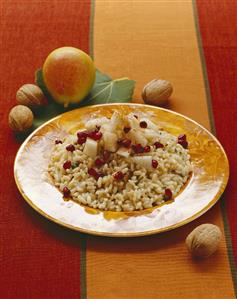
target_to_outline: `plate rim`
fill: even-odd
[[[226,161],[227,167],[227,173],[217,193],[211,201],[202,209],[190,217],[175,224],[162,228],[140,232],[119,233],[117,232],[110,233],[108,232],[100,232],[86,229],[68,224],[53,217],[47,214],[31,201],[31,199],[25,194],[17,177],[16,170],[16,164],[21,152],[30,139],[40,130],[45,126],[59,118],[63,115],[86,107],[88,108],[91,106],[80,107],[63,113],[57,116],[52,118],[46,122],[41,125],[30,134],[24,141],[21,145],[16,154],[14,161],[13,171],[14,173],[14,179],[17,187],[21,195],[26,202],[37,212],[42,216],[51,221],[59,225],[78,232],[97,236],[110,237],[136,237],[147,236],[167,232],[187,224],[198,218],[208,211],[212,207],[217,203],[224,191],[227,185],[229,178],[230,172],[229,161],[226,153],[224,148],[218,139],[207,129],[202,125],[189,117],[175,111],[161,107],[152,106],[140,103],[109,103],[105,104],[92,105],[91,107],[112,106],[119,106],[123,105],[130,106],[144,107],[166,111],[166,112],[178,115],[187,120],[190,121],[201,128],[209,135],[213,138],[220,148],[224,155]]]

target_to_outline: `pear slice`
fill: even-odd
[[[152,168],[152,157],[150,156],[136,156],[132,158],[133,162],[140,166],[146,168],[144,169],[151,170]]]
[[[90,138],[87,138],[83,151],[83,153],[92,158],[95,158],[97,155],[98,143],[94,140]]]
[[[117,139],[118,141],[117,136],[115,133],[108,132],[104,132],[103,137],[104,142],[104,146],[105,150],[112,151],[110,152],[115,152],[117,149]]]
[[[148,129],[148,128],[144,130],[143,133],[145,138],[150,141],[154,141],[158,139],[160,136],[155,130],[151,129]]]
[[[131,150],[127,148],[123,147],[120,147],[116,153],[121,156],[127,158],[129,157]]]
[[[127,117],[127,122],[128,120],[129,126],[133,129],[138,129],[139,127],[139,123],[138,119],[134,116],[134,113],[130,113]]]
[[[111,132],[115,132],[117,128],[121,126],[123,122],[121,114],[119,112],[115,111],[112,116],[110,122],[110,128]]]
[[[128,138],[132,140],[134,144],[141,144],[143,147],[147,145],[147,140],[144,136],[142,132],[139,130],[132,129],[127,135],[128,135]]]
[[[85,124],[85,128],[88,130],[91,130],[96,128],[96,126],[101,126],[109,122],[110,121],[109,119],[105,117],[101,117],[101,118],[92,119],[88,120]]]

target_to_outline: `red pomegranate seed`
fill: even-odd
[[[88,137],[88,133],[84,131],[82,132],[77,132],[77,137],[79,138],[83,138],[81,137],[87,138]]]
[[[62,144],[62,141],[57,139],[56,141],[55,139],[55,144]]]
[[[104,163],[104,160],[100,159],[102,158],[98,158],[95,160],[95,164],[97,167],[101,167]]]
[[[88,132],[88,137],[92,139],[93,139],[94,135],[97,131],[90,131],[92,132]]]
[[[89,170],[88,168],[88,174],[95,178],[96,180],[100,179],[98,178],[104,176],[102,174],[97,172],[94,168],[90,168]]]
[[[182,141],[180,140],[185,141],[186,141],[186,135],[184,134],[182,134],[178,136],[178,141]]]
[[[179,140],[178,143],[179,144],[185,149],[189,148],[188,147],[188,142],[185,140]]]
[[[131,129],[130,127],[124,127],[123,131],[124,129],[124,133],[128,133]]]
[[[114,174],[113,175],[114,179],[117,180],[122,180],[124,176],[124,174],[120,171],[119,171]]]
[[[80,145],[84,144],[86,141],[86,139],[87,137],[80,136],[82,137],[78,137],[77,143]]]
[[[88,170],[88,174],[92,176],[96,176],[98,174],[96,170],[93,168],[89,168]]]
[[[100,140],[102,136],[102,133],[100,132],[96,132],[94,138],[94,140]]]
[[[172,199],[172,192],[168,187],[166,190],[165,188],[165,192],[164,199],[166,201]]]
[[[103,155],[103,159],[104,161],[108,161],[110,157],[110,152],[106,150],[104,150],[102,157]]]
[[[125,139],[121,140],[117,143],[120,143],[118,144],[124,147],[129,148],[131,144],[131,140],[129,139]]]
[[[71,144],[67,146],[66,149],[66,150],[71,152],[75,151],[75,146]]]
[[[134,152],[137,153],[143,153],[144,151],[144,149],[141,144],[137,144],[132,146]]]
[[[140,127],[143,128],[147,128],[147,123],[145,121],[141,121],[140,123]]]
[[[89,133],[88,132],[88,137],[89,137],[94,140],[96,141],[101,139],[102,135],[102,133],[97,131],[93,131]]]
[[[165,146],[163,144],[159,142],[155,142],[154,145],[156,148],[156,149],[158,148],[162,148]]]
[[[63,190],[63,196],[65,197],[69,197],[70,195],[70,190],[66,187],[64,187]]]
[[[151,148],[150,150],[150,146],[145,146],[144,148],[144,152],[147,152],[145,153],[150,152]]]
[[[156,160],[152,160],[152,166],[153,168],[157,168],[158,166],[158,162]]]
[[[63,167],[65,170],[70,169],[72,164],[71,165],[71,161],[68,160],[64,162]]]

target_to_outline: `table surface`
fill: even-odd
[[[0,190],[0,259],[1,263],[0,298],[44,298],[147,299],[169,299],[176,298],[201,299],[236,298],[237,218],[237,186],[235,182],[237,175],[237,150],[235,113],[237,109],[237,55],[237,23],[236,18],[237,0],[201,0],[175,0],[171,1],[151,0],[94,0],[69,1],[61,0],[0,0],[0,123],[2,128],[0,135],[0,167],[1,171]],[[148,237],[126,239],[98,237],[81,234],[62,228],[39,215],[28,206],[17,190],[13,176],[13,164],[15,155],[20,144],[8,127],[8,110],[16,104],[15,95],[17,89],[24,83],[34,83],[34,71],[41,67],[46,55],[54,49],[66,45],[78,47],[90,54],[94,59],[97,68],[115,78],[126,77],[136,80],[134,102],[141,102],[141,91],[145,83],[157,77],[170,80],[175,88],[168,108],[193,118],[215,134],[224,146],[230,161],[231,176],[226,190],[220,201],[207,213],[191,223],[173,231]],[[184,240],[188,233],[199,224],[208,222],[220,225],[224,235],[219,250],[207,260],[193,260],[185,248]]]

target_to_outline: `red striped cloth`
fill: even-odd
[[[1,254],[1,262],[0,295],[1,299],[12,298],[58,298],[80,298],[80,257],[81,245],[85,237],[61,228],[40,217],[24,202],[15,185],[13,175],[13,161],[19,145],[8,127],[8,114],[9,108],[16,104],[15,95],[16,91],[22,84],[34,82],[34,71],[41,66],[45,58],[52,49],[67,45],[78,47],[89,53],[89,45],[90,1],[74,1],[69,4],[67,1],[56,0],[50,1],[0,1],[1,12],[0,21],[0,49],[1,65],[0,69],[1,85],[1,97],[0,120],[1,125],[0,144],[0,166],[1,170],[0,191]]]
[[[237,105],[237,50],[237,21],[236,17],[237,5],[237,1],[204,1],[198,0],[197,3],[199,22],[205,60],[211,97],[211,105],[214,116],[213,120],[217,136],[225,148],[230,161],[231,173],[229,183],[224,196],[226,203],[226,210],[228,221],[227,225],[230,224],[231,239],[235,257],[235,262],[237,266],[237,206],[236,202],[237,196],[237,187],[236,183],[237,173],[237,155],[235,154],[237,147],[237,141],[236,137],[237,131],[236,119]]]

